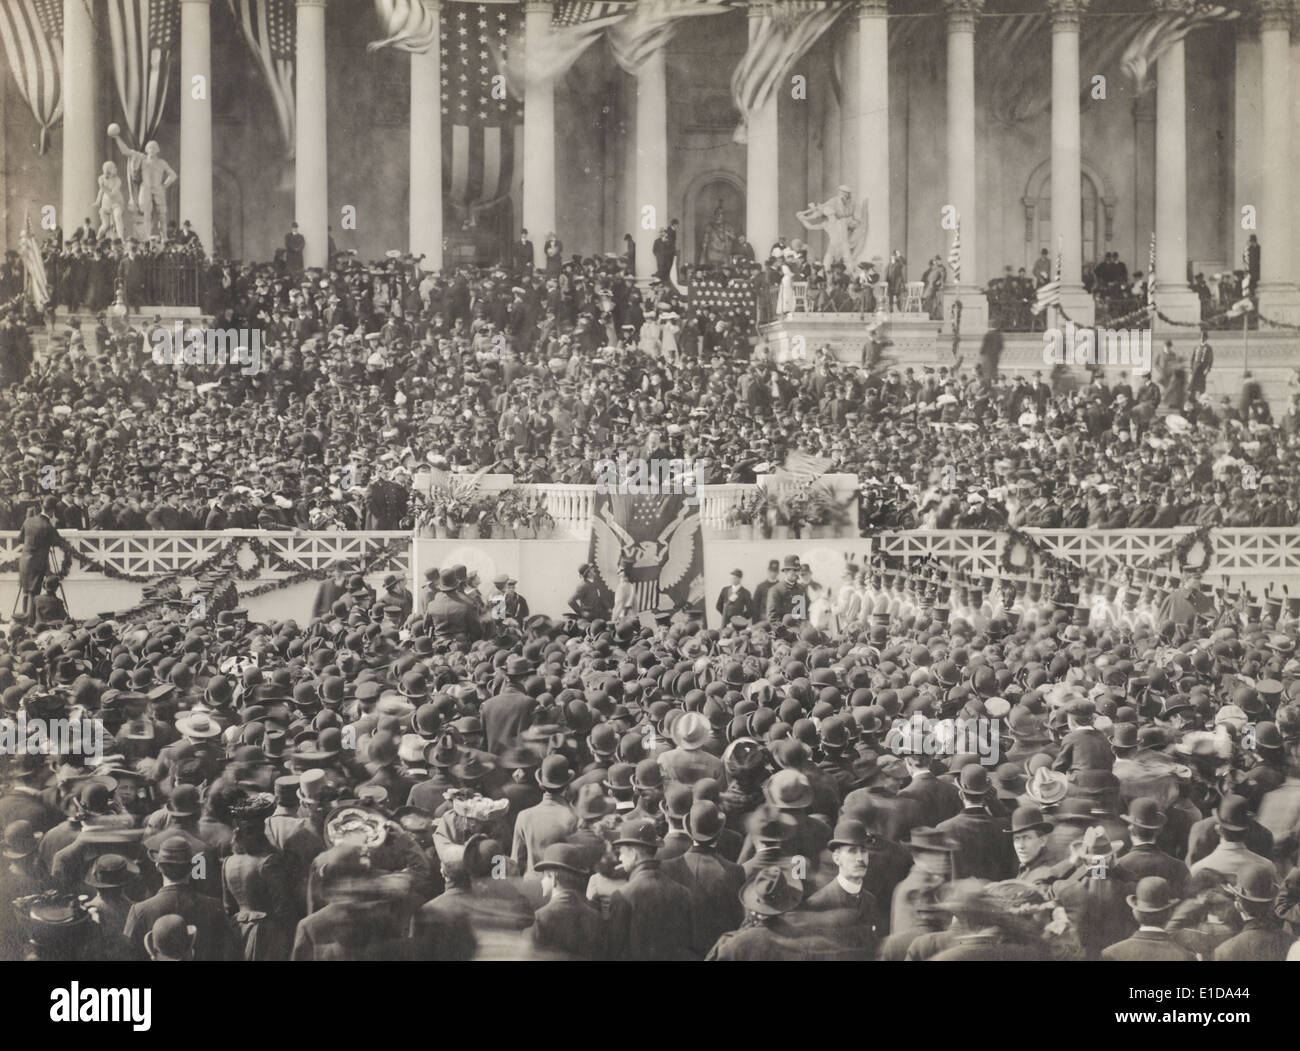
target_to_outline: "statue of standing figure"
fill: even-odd
[[[166,238],[168,215],[166,197],[166,190],[178,180],[178,175],[160,155],[160,149],[156,141],[150,140],[142,152],[130,148],[121,137],[119,124],[113,123],[108,126],[108,133],[128,160],[128,177],[133,184],[138,178],[139,188],[136,201],[143,218],[145,236],[152,237],[155,233],[155,219],[157,237]]]
[[[828,247],[823,259],[823,266],[828,268],[837,260],[849,269],[854,267],[864,251],[867,231],[867,201],[863,201],[860,207],[854,204],[851,189],[846,185],[839,185],[836,196],[821,205],[811,201],[807,209],[796,213],[796,218],[808,230],[824,229],[828,236]]]
[[[722,203],[719,201],[713,213],[712,219],[706,228],[701,251],[697,260],[697,265],[709,266],[724,266],[730,264],[732,252],[736,237],[735,230],[726,218]]]
[[[98,178],[98,192],[91,210],[98,210],[100,224],[96,237],[102,241],[111,231],[117,240],[124,240],[124,219],[125,199],[121,178],[118,174],[116,163],[107,160],[102,167],[102,173]]]

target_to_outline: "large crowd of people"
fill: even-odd
[[[1299,956],[1300,734],[1300,600],[1217,601],[1187,574],[1151,609],[1134,586],[1118,597],[1103,585],[951,579],[928,568],[845,566],[845,580],[818,585],[791,555],[756,590],[757,620],[736,611],[720,630],[679,615],[657,626],[576,612],[560,621],[527,615],[525,602],[498,617],[469,591],[464,566],[445,566],[418,603],[393,579],[379,596],[346,572],[322,586],[322,613],[308,622],[253,622],[236,607],[197,622],[161,603],[106,618],[9,629],[0,646],[5,739],[32,742],[32,726],[50,727],[42,744],[3,750],[0,957],[33,960],[593,959],[598,960],[1280,960]],[[808,619],[822,590],[831,597],[831,621]]]
[[[1204,392],[1214,356],[1207,340],[1187,362],[1169,344],[1156,354],[1151,375],[1108,385],[1099,372],[1080,388],[1066,369],[1031,379],[1000,374],[996,353],[983,354],[975,370],[957,360],[917,370],[891,368],[881,339],[864,367],[838,364],[825,355],[780,365],[753,355],[752,333],[722,306],[690,303],[691,270],[638,291],[622,257],[574,257],[543,269],[471,269],[425,276],[412,258],[396,253],[369,265],[343,252],[326,271],[299,271],[285,264],[212,263],[210,313],[232,350],[257,342],[252,365],[203,357],[157,362],[159,320],[130,327],[124,310],[102,310],[93,340],[74,328],[55,333],[42,360],[33,361],[31,334],[11,309],[0,326],[0,523],[16,529],[46,494],[60,497],[56,523],[65,528],[138,529],[223,528],[408,529],[421,512],[411,481],[422,469],[510,473],[520,482],[592,483],[596,461],[624,454],[701,461],[698,482],[750,481],[797,449],[863,480],[862,525],[869,528],[980,522],[1113,528],[1156,524],[1295,525],[1298,518],[1297,407],[1275,422],[1256,384],[1216,404]]]

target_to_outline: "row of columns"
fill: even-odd
[[[1076,320],[1090,320],[1091,301],[1082,289],[1081,170],[1079,24],[1090,0],[1048,0],[1052,20],[1051,223],[1062,250],[1062,303]],[[1290,0],[1258,0],[1260,22],[1261,142],[1260,220],[1273,232],[1273,250],[1263,254],[1262,298],[1289,309],[1296,294],[1287,246],[1290,228]],[[1188,259],[1185,49],[1180,40],[1166,48],[1157,65],[1156,190],[1157,287],[1162,311],[1178,320],[1194,320],[1199,303],[1184,283]],[[859,0],[849,141],[854,145],[846,178],[869,203],[868,257],[889,255],[888,0]],[[328,170],[324,0],[296,0],[296,65],[295,218],[306,241],[306,266],[325,266],[328,248]],[[978,286],[974,36],[985,0],[944,0],[947,18],[947,133],[948,199],[961,218],[962,280],[955,293],[971,297]],[[213,245],[210,0],[181,0],[181,210],[208,249]],[[443,265],[440,45],[436,35],[430,49],[411,56],[409,249],[434,269]],[[93,9],[82,0],[64,0],[63,216],[65,224],[81,213],[96,176],[96,146],[103,131],[95,125],[96,54]],[[668,212],[667,90],[664,54],[659,51],[637,72],[635,189],[639,228],[664,226]],[[556,167],[553,85],[541,76],[528,76],[524,86],[523,219],[540,257],[545,235],[555,229]],[[780,233],[777,102],[774,96],[749,120],[747,160],[747,234],[762,252]],[[532,62],[544,52],[552,14],[551,0],[524,0],[525,62]],[[772,7],[771,0],[756,0],[748,7],[750,40]],[[647,237],[641,236],[636,276],[648,278],[655,268]],[[1154,0],[1158,9],[1171,13],[1188,9],[1190,0]],[[421,0],[436,27],[441,0]],[[200,76],[206,90],[190,90]]]

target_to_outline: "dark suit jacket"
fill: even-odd
[[[1054,770],[1067,772],[1082,769],[1092,769],[1111,770],[1114,764],[1115,757],[1113,749],[1104,733],[1093,728],[1087,727],[1070,732],[1063,740],[1060,749],[1052,765]]]
[[[945,820],[959,813],[963,809],[960,796],[955,786],[931,776],[923,776],[914,780],[898,792],[899,797],[917,799],[923,808],[923,826],[935,827]]]
[[[1284,931],[1280,925],[1269,920],[1251,919],[1245,923],[1242,932],[1220,944],[1214,951],[1214,960],[1219,961],[1284,961],[1294,939]]]
[[[1114,869],[1135,885],[1140,879],[1150,876],[1158,876],[1167,879],[1173,897],[1183,898],[1191,875],[1187,865],[1151,844],[1136,844],[1118,860]]]
[[[1107,947],[1101,951],[1101,959],[1108,961],[1131,962],[1193,962],[1197,959],[1194,954],[1173,940],[1167,932],[1143,931],[1139,930],[1130,937]]]
[[[532,931],[533,943],[538,949],[559,952],[583,960],[600,960],[605,958],[605,934],[601,913],[572,891],[556,889],[549,901],[536,912]]]
[[[409,958],[413,947],[404,937],[405,931],[392,904],[386,901],[376,902],[333,902],[298,922],[291,959],[295,961],[319,961],[388,960]]]
[[[692,949],[701,960],[722,934],[738,928],[743,918],[743,909],[737,896],[745,878],[744,871],[739,865],[725,859],[712,848],[694,845],[682,855],[662,863],[660,872],[684,887],[690,893],[693,932]]]
[[[164,887],[151,897],[132,906],[127,916],[123,935],[130,941],[141,960],[148,959],[143,939],[159,918],[172,914],[180,915],[188,924],[196,927],[195,959],[201,961],[226,961],[240,958],[239,940],[233,924],[219,901],[186,885],[172,885]]]
[[[1018,868],[1009,831],[983,807],[965,808],[961,813],[940,823],[937,827],[958,843],[958,849],[954,859],[956,878],[973,877],[990,880],[1001,880],[1013,878]]]
[[[612,894],[610,905],[609,930],[609,949],[611,958],[621,960],[688,960],[693,958],[693,912],[690,894],[684,887],[661,872],[658,861],[652,859],[635,865],[626,884]]]
[[[490,752],[499,755],[512,745],[527,723],[528,717],[536,706],[536,700],[509,686],[500,693],[484,702],[480,714],[484,729],[487,748]]]
[[[753,599],[748,589],[742,586],[738,589],[737,598],[729,601],[731,589],[727,586],[721,589],[715,607],[721,616],[725,627],[732,617],[738,616],[753,619],[754,612]]]

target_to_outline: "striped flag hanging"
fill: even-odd
[[[948,256],[948,266],[954,283],[959,283],[961,275],[960,217],[958,217],[954,228],[953,237]]]
[[[62,66],[62,0],[5,0],[0,6],[0,32],[9,66],[21,96],[30,109],[39,127],[38,151],[43,154],[47,149],[49,132],[61,121],[63,104],[61,92]]]
[[[744,55],[732,74],[731,86],[733,101],[743,117],[732,138],[738,143],[746,143],[748,119],[771,99],[792,67],[817,41],[847,8],[816,0],[790,0],[785,4],[764,13]]]
[[[456,2],[443,4],[441,14],[442,123],[445,190],[453,208],[474,226],[479,213],[492,207],[510,194],[516,158],[522,158],[522,93],[507,79],[504,93],[493,79],[505,71],[513,36],[521,30],[523,17],[518,6]]]
[[[35,309],[42,311],[49,300],[48,282],[43,258],[35,238],[32,233],[29,217],[25,216],[24,226],[19,235],[19,256],[24,269],[24,291]]]
[[[414,53],[426,53],[433,42],[438,25],[437,17],[424,0],[376,0],[376,9],[388,35],[383,39],[370,42],[366,51],[371,52],[387,47]]]
[[[1153,231],[1150,238],[1149,257],[1149,266],[1147,279],[1146,302],[1148,306],[1154,308],[1155,304],[1156,280],[1156,236]]]
[[[615,59],[625,72],[634,76],[651,56],[665,48],[678,28],[679,21],[684,18],[726,13],[731,7],[718,0],[641,0],[630,17],[622,18],[609,31],[608,40]]]
[[[115,81],[130,145],[139,150],[154,136],[163,114],[171,75],[173,45],[179,36],[179,0],[108,0],[108,17]]]
[[[1059,239],[1053,279],[1043,285],[1037,290],[1036,301],[1031,309],[1035,315],[1040,314],[1050,306],[1059,304],[1061,291],[1063,242],[1063,238]]]
[[[1217,22],[1229,21],[1241,17],[1241,12],[1218,4],[1197,2],[1185,10],[1152,15],[1144,28],[1135,34],[1121,57],[1121,68],[1134,82],[1140,94],[1149,87],[1150,71],[1169,47],[1182,40],[1193,30]]]
[[[270,90],[288,157],[294,157],[296,135],[294,78],[296,45],[296,11],[293,0],[228,0],[232,12]]]

